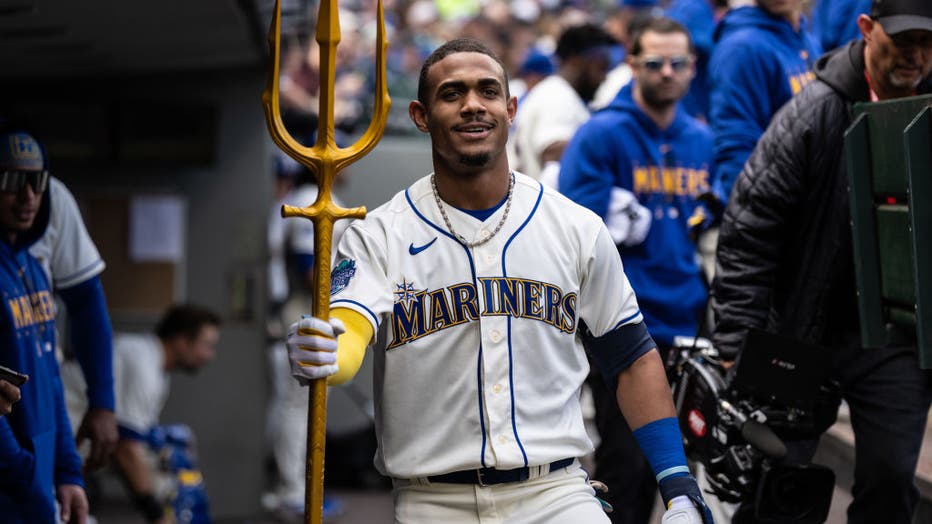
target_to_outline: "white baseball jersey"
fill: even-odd
[[[132,334],[124,333],[114,335],[113,346],[114,388],[116,401],[115,414],[118,424],[143,436],[158,423],[161,412],[167,400],[170,386],[170,376],[164,369],[164,351],[160,340],[153,334]],[[61,363],[61,375],[66,392],[67,408],[72,425],[76,428],[87,408],[87,400],[85,396],[86,384],[77,361],[69,360]]]
[[[611,237],[599,217],[525,175],[515,173],[513,201],[505,225],[488,243],[469,249],[454,238],[445,224],[426,176],[349,228],[343,237],[332,279],[331,306],[351,308],[368,318],[377,331],[374,378],[378,448],[376,464],[381,473],[398,478],[412,478],[483,467],[505,469],[546,464],[563,458],[583,456],[593,448],[584,428],[579,402],[580,388],[590,368],[576,330],[581,319],[597,337],[621,325],[643,321]],[[455,231],[472,242],[496,227],[507,206],[502,206],[483,222],[450,206],[444,207]]]
[[[65,289],[81,283],[103,271],[105,265],[85,226],[76,202],[73,196],[64,184],[54,177],[50,177],[48,190],[51,203],[49,223],[44,234],[29,250],[30,254],[39,260],[49,279],[55,289]]]
[[[287,251],[303,254],[314,254],[314,225],[312,221],[302,218],[282,218],[281,213],[281,206],[285,204],[304,207],[313,204],[318,194],[318,186],[311,184],[305,184],[291,191],[273,206],[268,220],[268,247],[270,257],[268,267],[268,279],[269,298],[275,301],[282,302],[286,300],[290,293],[301,290],[294,290],[289,282],[286,266]],[[338,220],[333,227],[332,245],[336,246],[343,232],[348,226],[350,220]],[[334,203],[341,205],[340,200],[333,195]]]
[[[518,106],[514,124],[514,132],[510,138],[513,143],[517,163],[511,162],[523,172],[536,179],[540,178],[543,168],[541,156],[545,149],[556,142],[569,141],[579,126],[590,118],[590,112],[585,103],[569,83],[559,75],[551,75],[532,88]]]

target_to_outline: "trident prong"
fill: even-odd
[[[313,147],[304,146],[297,142],[285,128],[281,118],[279,99],[281,0],[276,0],[268,37],[270,46],[272,66],[262,99],[268,128],[273,140],[284,152],[315,173],[318,185],[317,199],[309,207],[282,206],[282,217],[304,217],[314,222],[315,246],[312,314],[320,318],[329,318],[330,262],[333,226],[336,220],[348,218],[365,218],[366,207],[342,208],[334,203],[331,192],[334,179],[339,171],[361,158],[376,146],[384,131],[391,103],[386,82],[386,63],[387,41],[382,0],[377,5],[376,94],[372,119],[368,128],[357,142],[346,148],[337,147],[334,136],[334,90],[336,63],[336,48],[341,38],[337,5],[337,0],[321,0],[318,13],[316,39],[320,46],[320,72],[319,119],[316,143]],[[325,379],[311,381],[309,403],[305,509],[305,521],[312,524],[320,524],[322,520],[327,388]]]

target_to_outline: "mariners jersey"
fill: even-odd
[[[398,478],[414,478],[479,467],[512,468],[539,465],[588,453],[593,448],[584,428],[579,402],[580,388],[590,369],[577,330],[582,320],[596,337],[623,325],[643,320],[610,236],[598,216],[524,175],[515,172],[514,193],[507,219],[490,241],[470,249],[454,238],[445,224],[432,192],[430,177],[423,178],[347,230],[341,243],[332,279],[331,308],[348,307],[367,317],[376,330],[374,377],[378,447],[376,465],[383,474]],[[454,230],[472,243],[495,229],[508,206],[501,206],[483,222],[445,203],[445,209]]]
[[[82,220],[76,201],[68,189],[56,178],[50,176],[49,187],[49,196],[51,200],[49,222],[42,237],[28,250],[42,265],[44,271],[56,290],[69,288],[101,273],[104,269],[105,265]]]

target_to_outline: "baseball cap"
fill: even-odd
[[[554,71],[554,65],[549,56],[533,48],[529,53],[519,70],[519,74],[524,74],[535,73],[546,76],[552,74]]]
[[[872,0],[871,17],[879,21],[887,34],[891,35],[906,31],[917,30],[932,31],[932,1],[928,0]]]
[[[48,172],[45,151],[39,142],[31,134],[21,131],[0,132],[0,191],[9,192],[19,192],[28,182],[36,193],[45,191],[48,181]]]

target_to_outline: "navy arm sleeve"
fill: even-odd
[[[633,324],[625,324],[599,337],[594,337],[583,323],[580,331],[584,344],[597,364],[609,389],[613,392],[617,390],[619,374],[626,369],[636,360],[656,347],[655,343],[648,332],[644,322],[640,322]]]
[[[115,407],[112,353],[112,329],[101,284],[99,277],[95,276],[77,285],[58,291],[64,302],[70,318],[71,342],[86,381],[89,407],[107,409],[112,411]]]

